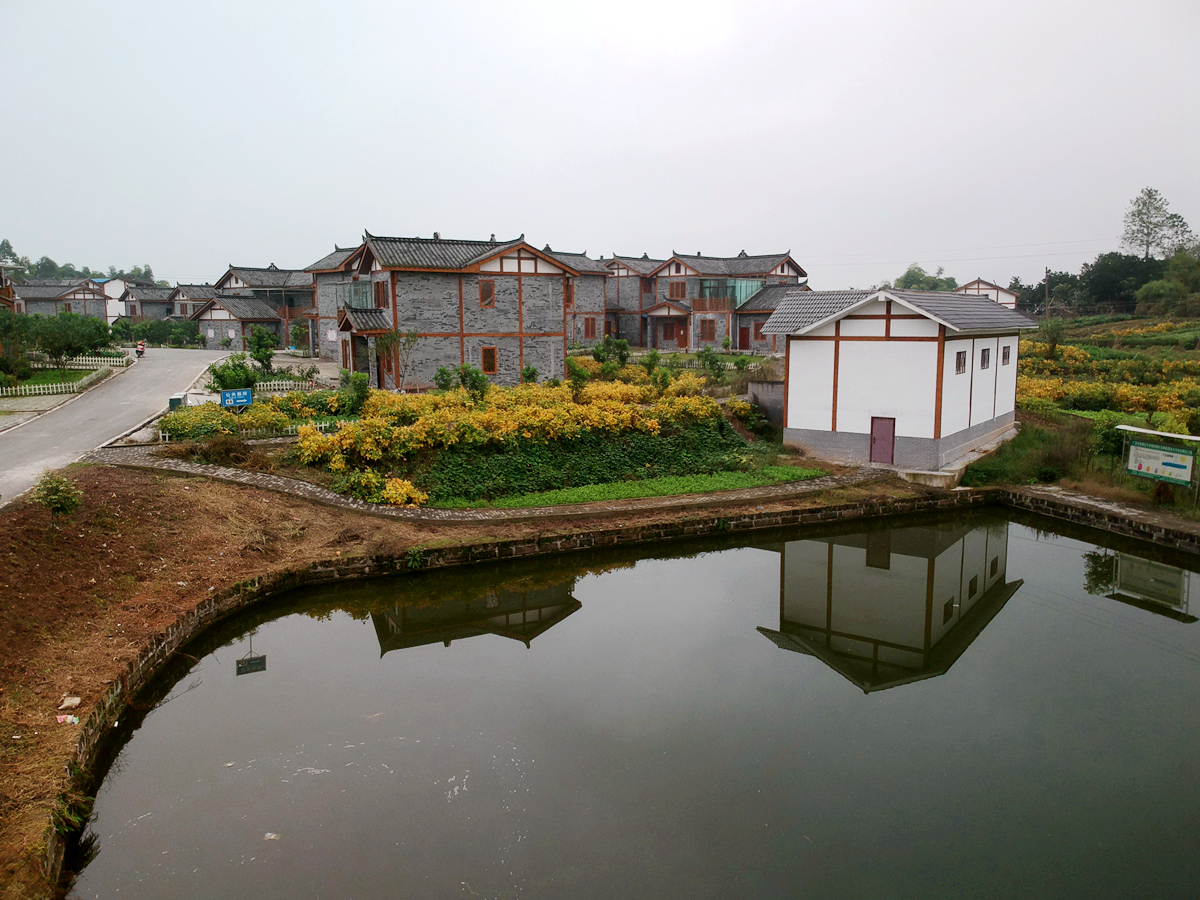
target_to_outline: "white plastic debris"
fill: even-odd
[[[264,836],[264,840],[280,840],[281,838],[280,834],[270,832],[266,832]]]

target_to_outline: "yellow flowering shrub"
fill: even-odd
[[[384,502],[396,506],[421,506],[428,500],[428,495],[415,487],[410,481],[399,478],[388,478],[385,484],[382,495]]]
[[[664,396],[673,397],[700,395],[705,385],[704,378],[691,371],[684,371],[678,377],[674,379],[664,392]]]
[[[286,430],[291,424],[289,417],[271,402],[260,403],[256,402],[243,410],[237,417],[238,427],[240,431],[269,430]]]
[[[235,414],[215,403],[207,403],[196,406],[184,406],[159,419],[158,428],[174,440],[193,440],[217,434],[233,434],[238,430],[237,418]]]

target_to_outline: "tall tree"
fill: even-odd
[[[929,274],[918,264],[914,263],[895,281],[893,286],[900,290],[945,291],[952,291],[958,287],[956,279],[951,276],[945,276],[943,267],[938,267],[935,273]]]
[[[1115,252],[1099,254],[1094,261],[1083,265],[1078,280],[1090,309],[1110,309],[1115,312],[1133,312],[1136,303],[1135,294],[1144,284],[1162,277],[1165,267],[1162,261],[1149,257],[1143,257]]]
[[[1124,217],[1124,229],[1121,244],[1148,260],[1152,256],[1168,257],[1180,248],[1187,247],[1195,242],[1195,236],[1181,215],[1170,212],[1168,200],[1154,188],[1146,187],[1131,201]]]

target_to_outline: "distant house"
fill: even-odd
[[[875,291],[791,292],[780,302],[762,332],[785,337],[784,441],[820,457],[855,463],[877,462],[917,470],[939,470],[980,446],[1007,433],[1013,426],[1019,332],[1037,327],[1030,319],[985,297],[950,293],[879,290]]]
[[[607,315],[606,334],[611,333],[614,337],[627,340],[633,346],[647,346],[647,321],[645,311],[656,304],[655,295],[655,279],[652,274],[667,260],[651,259],[646,253],[639,257],[615,256],[604,264],[610,274],[607,292]]]
[[[24,283],[11,285],[14,312],[34,315],[53,316],[63,312],[95,316],[107,320],[107,306],[105,294],[100,286],[90,278],[63,279],[29,278]]]
[[[165,319],[172,315],[173,305],[170,299],[173,289],[168,287],[136,285],[130,284],[121,295],[121,302],[124,306],[125,316],[134,322]]]
[[[358,249],[358,245],[342,248],[335,243],[335,250],[304,269],[313,278],[314,304],[303,314],[309,321],[310,353],[315,357],[336,359],[339,340],[338,319],[338,308],[327,293],[326,302],[322,303],[318,297],[323,274],[334,278],[326,283],[343,277],[341,268]]]
[[[15,298],[11,273],[24,268],[13,259],[0,259],[0,308],[15,311]]]
[[[418,333],[420,341],[410,360],[409,383],[430,384],[438,367],[476,366],[498,383],[516,384],[525,365],[537,368],[542,378],[563,374],[566,349],[577,329],[582,343],[600,338],[604,306],[595,296],[602,278],[590,266],[581,271],[586,255],[540,251],[521,238],[506,241],[429,238],[384,237],[366,234],[363,243],[347,256],[341,249],[310,267],[315,284],[320,355],[355,371],[369,372],[373,385],[392,388],[399,382],[398,354],[377,357],[372,340],[384,329]]]
[[[215,298],[221,293],[214,286],[207,284],[178,284],[171,292],[168,299],[171,305],[170,316],[185,319],[189,319],[198,312],[207,301]]]
[[[775,284],[797,285],[808,274],[786,253],[750,256],[744,250],[736,257],[711,257],[674,254],[650,273],[655,292],[652,304],[642,306],[641,314],[646,322],[644,343],[648,346],[669,350],[721,346],[727,334],[733,343],[736,339],[734,316],[741,306],[764,287]]]
[[[285,347],[292,325],[298,320],[307,322],[306,314],[311,311],[314,305],[313,274],[305,270],[280,269],[273,263],[264,268],[236,266],[231,264],[224,275],[213,286],[219,294],[248,294],[275,307],[278,318],[282,320],[282,333]]]
[[[760,627],[758,631],[781,648],[818,659],[867,694],[943,675],[949,670],[1022,585],[1021,581],[1006,582],[1008,526],[1007,522],[971,527],[911,527],[788,542],[782,546],[779,630]]]
[[[564,265],[565,270],[577,272],[577,277],[568,276],[565,282],[564,304],[565,326],[568,344],[590,346],[603,339],[611,330],[606,321],[606,294],[609,271],[603,261],[591,259],[586,253],[555,252],[547,244],[543,251]]]
[[[281,336],[283,323],[274,306],[256,297],[226,294],[220,294],[201,304],[199,309],[189,317],[198,324],[201,338],[207,348],[227,346],[238,351],[248,351],[252,327],[257,325],[266,329],[276,335]]]
[[[978,278],[955,289],[955,293],[986,296],[1003,306],[1015,310],[1019,294],[982,279]]]

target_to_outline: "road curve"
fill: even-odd
[[[87,453],[127,432],[167,406],[170,395],[186,389],[212,362],[228,354],[222,350],[149,349],[145,357],[102,383],[56,408],[20,426],[0,432],[0,505],[7,504],[32,487],[44,469],[63,467],[78,460]]]

